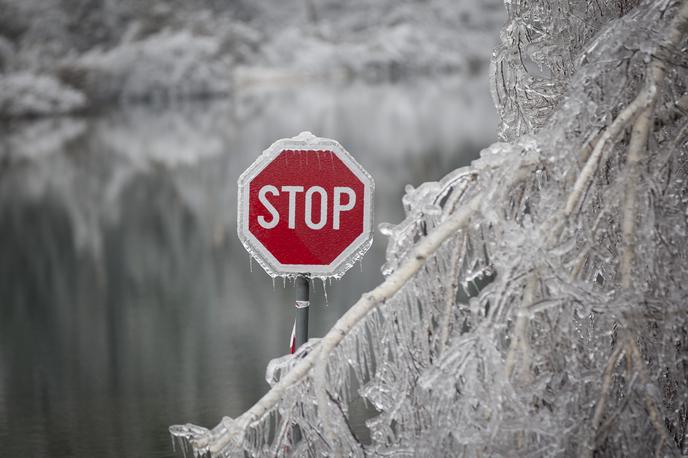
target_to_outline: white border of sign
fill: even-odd
[[[241,174],[238,181],[238,236],[245,248],[258,262],[271,277],[282,276],[291,276],[299,274],[309,274],[316,277],[341,277],[358,260],[365,255],[371,244],[373,235],[372,225],[374,181],[371,175],[335,140],[316,137],[309,132],[302,132],[297,137],[277,140],[259,156],[250,167]],[[281,264],[249,230],[249,195],[250,183],[282,150],[296,150],[309,151],[328,150],[334,152],[364,185],[363,231],[330,265]]]

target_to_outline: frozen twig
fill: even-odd
[[[688,112],[688,93],[684,93],[681,97],[671,102],[667,103],[663,106],[658,108],[657,119],[665,123],[671,121],[671,119],[675,117],[679,117],[687,112]]]
[[[593,178],[598,166],[599,160],[607,146],[616,139],[635,118],[641,110],[645,109],[654,99],[656,92],[656,86],[648,86],[640,92],[636,98],[623,110],[606,130],[601,134],[594,147],[574,185],[573,189],[567,198],[563,216],[568,218],[578,206],[585,191]]]
[[[465,236],[455,241],[450,260],[450,272],[451,284],[446,288],[445,307],[440,324],[438,348],[438,354],[442,355],[448,339],[451,313],[456,301],[456,297],[459,285],[459,281],[458,277],[460,261],[462,260],[465,253]]]
[[[628,289],[631,285],[633,261],[635,255],[636,239],[635,226],[637,191],[638,182],[640,177],[640,163],[646,150],[648,138],[653,125],[653,117],[654,105],[666,74],[666,62],[654,56],[649,66],[646,81],[646,89],[654,95],[648,104],[638,116],[633,125],[627,158],[626,188],[623,212],[622,232],[624,244],[620,270],[621,274],[621,286]],[[685,31],[685,27],[688,22],[688,1],[684,1],[677,15],[673,21],[663,45],[669,47],[677,46]]]
[[[525,355],[527,350],[526,337],[526,327],[527,325],[526,310],[533,302],[535,287],[537,283],[537,272],[533,272],[528,278],[523,297],[520,303],[520,307],[517,311],[517,315],[511,342],[507,354],[505,366],[505,376],[507,379],[511,377],[515,366],[518,349]]]
[[[660,441],[657,447],[656,454],[658,457],[664,445],[670,444],[670,436],[662,419],[661,418],[654,400],[647,394],[647,393],[643,393],[643,399],[651,421],[655,429],[660,437]],[[633,365],[637,372],[644,388],[651,385],[644,361],[636,343],[633,339],[629,339],[627,345],[630,353],[632,357]]]
[[[603,133],[603,130],[599,130],[591,134],[589,138],[585,143],[579,152],[579,156],[580,162],[584,164],[588,159],[599,139]]]
[[[595,410],[592,421],[592,432],[591,436],[592,442],[588,443],[581,452],[581,456],[592,457],[597,443],[597,438],[603,418],[607,410],[607,402],[612,381],[612,373],[625,353],[628,363],[625,372],[630,373],[634,368],[641,381],[642,386],[646,387],[651,383],[646,371],[645,364],[631,333],[623,332],[625,337],[619,339],[612,354],[609,358],[603,374],[603,380],[601,392]],[[656,455],[660,456],[661,448],[670,443],[669,434],[663,422],[653,399],[646,392],[643,396],[643,401],[649,414],[650,420],[660,437],[660,441],[657,446]]]
[[[574,266],[571,272],[571,278],[576,279],[580,274],[586,262],[590,257],[590,253],[594,246],[593,241],[599,227],[605,216],[608,216],[609,212],[608,205],[607,207],[602,208],[596,218],[590,230],[590,236],[591,240],[581,249],[579,254],[574,261],[573,266]]]
[[[625,346],[619,341],[614,350],[609,358],[603,374],[602,388],[596,406],[592,421],[592,435],[591,433],[592,442],[585,445],[581,452],[581,456],[586,457],[592,457],[595,445],[595,438],[599,429],[602,419],[606,410],[606,404],[608,399],[612,381],[612,377],[614,370],[622,356],[625,350]]]
[[[640,175],[640,163],[645,150],[652,122],[653,104],[651,104],[639,115],[633,126],[627,160],[627,164],[623,211],[622,232],[624,244],[621,262],[621,286],[628,289],[631,285],[631,274],[636,242],[635,226],[637,185]]]
[[[555,216],[551,223],[551,230],[546,231],[549,235],[548,245],[556,240],[560,235],[568,219],[578,206],[585,192],[589,186],[597,170],[600,159],[605,150],[626,128],[633,121],[640,111],[646,108],[654,99],[656,91],[655,85],[644,88],[636,97],[615,119],[608,128],[601,133],[575,182],[571,191],[568,196],[563,210]]]
[[[459,282],[458,275],[460,271],[460,264],[466,252],[466,235],[464,234],[458,237],[452,250],[452,254],[450,260],[450,270],[449,275],[452,280],[446,291],[445,302],[445,309],[439,327],[438,340],[438,354],[441,355],[444,351],[448,337],[451,319],[451,313],[456,301],[456,297],[459,286]],[[459,201],[464,195],[471,181],[475,180],[475,176],[472,176],[467,180],[452,183],[453,189],[445,205],[445,210],[450,214],[455,212]]]
[[[564,225],[573,212],[577,209],[597,170],[601,158],[604,152],[624,131],[642,113],[650,112],[645,116],[650,117],[652,110],[651,106],[655,103],[658,95],[658,90],[664,78],[665,70],[665,62],[655,57],[652,60],[645,85],[638,95],[634,99],[597,138],[584,166],[567,198],[563,212],[553,222],[552,237],[558,237]],[[677,46],[686,30],[688,22],[688,1],[683,1],[677,14],[671,24],[665,37],[660,46],[665,47],[673,47]],[[643,137],[637,137],[646,129],[643,125],[650,127],[651,122],[641,121],[636,135],[639,146]],[[591,147],[587,143],[584,149]],[[583,157],[588,154],[580,153]]]
[[[363,295],[335,324],[325,337],[321,341],[319,350],[312,352],[317,358],[317,362],[309,359],[292,370],[289,375],[300,368],[299,380],[315,364],[314,377],[318,403],[322,410],[327,408],[325,385],[328,357],[332,351],[353,328],[368,312],[379,304],[392,297],[422,266],[426,261],[441,245],[448,238],[466,225],[477,210],[480,202],[480,196],[474,197],[420,241],[411,251],[405,261],[380,285],[370,292]],[[320,415],[325,426],[325,436],[332,444],[334,435],[329,429],[326,412],[321,411]],[[287,389],[278,385],[272,391]],[[260,411],[267,411],[269,405],[264,409],[261,405]],[[276,400],[271,402],[270,406],[275,404]]]

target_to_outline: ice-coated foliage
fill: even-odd
[[[89,0],[0,0],[0,72],[27,72],[48,76],[85,94],[87,105],[93,109],[118,100],[167,101],[227,93],[238,86],[260,82],[304,81],[311,79],[362,79],[380,81],[415,75],[434,75],[451,72],[473,75],[483,70],[495,39],[494,32],[505,18],[498,0],[380,0],[373,2],[366,0],[315,0],[258,2],[246,0],[195,2],[172,0],[97,2]],[[11,111],[1,111],[5,106],[0,105],[0,116],[17,116]]]
[[[124,43],[117,47],[106,51],[98,49],[92,50],[73,60],[61,64],[61,77],[83,90],[91,100],[134,99],[166,100],[172,98],[224,94],[230,91],[230,63],[227,58],[221,54],[221,41],[214,37],[195,36],[187,31],[176,32],[164,31],[142,40]]]
[[[506,2],[510,17],[494,60],[494,94],[502,119],[501,134],[510,143],[495,143],[471,167],[454,171],[438,182],[408,188],[404,201],[407,219],[380,229],[390,237],[384,283],[357,302],[324,338],[293,358],[274,362],[270,375],[272,390],[251,409],[236,419],[225,418],[213,431],[191,425],[171,427],[174,441],[190,454],[220,456],[672,456],[688,455],[688,162],[686,108],[685,32],[688,19],[688,4],[672,1],[617,2],[552,0],[539,2]],[[362,397],[370,406],[363,429],[353,407]]]
[[[524,133],[532,132],[541,127],[549,119],[561,100],[561,95],[568,90],[571,78],[587,60],[588,53],[600,53],[595,49],[603,46],[609,52],[630,54],[652,44],[649,35],[657,32],[653,29],[643,30],[632,27],[625,33],[617,27],[609,35],[599,34],[611,21],[621,18],[638,4],[638,0],[601,1],[591,2],[578,0],[571,2],[548,1],[536,2],[516,0],[506,2],[509,19],[500,36],[501,43],[495,51],[493,60],[492,83],[493,97],[503,121],[500,127],[500,135],[507,140],[512,140]],[[625,41],[616,37],[632,33],[636,33],[635,37],[626,37]],[[634,21],[632,15],[628,15],[626,20]]]
[[[86,100],[85,96],[80,92],[63,84],[51,76],[38,75],[27,72],[18,72],[0,76],[0,117],[14,117],[37,116],[51,114],[59,114],[72,112],[84,108]]]

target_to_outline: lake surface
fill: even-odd
[[[213,428],[223,416],[238,416],[268,390],[263,375],[268,361],[286,353],[294,316],[292,288],[267,276],[249,257],[236,237],[236,184],[238,176],[272,141],[310,129],[315,135],[338,139],[376,179],[375,224],[401,221],[403,186],[436,179],[476,158],[481,148],[494,141],[496,121],[485,78],[466,81],[456,78],[368,86],[361,84],[250,89],[222,101],[179,105],[164,109],[121,107],[91,118],[59,118],[2,126],[0,140],[0,457],[151,457],[172,455],[167,426],[187,422]],[[376,231],[372,250],[342,279],[326,286],[316,282],[312,291],[311,336],[321,336],[357,298],[380,282],[386,239]]]

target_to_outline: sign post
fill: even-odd
[[[290,350],[293,354],[297,348],[307,342],[308,338],[308,326],[310,299],[309,288],[309,278],[305,275],[298,275],[295,280],[296,300],[296,315],[294,332],[295,334],[295,341],[293,347],[290,343]]]
[[[295,278],[297,317],[293,332],[297,348],[307,340],[307,336],[310,278],[339,278],[358,260],[364,255],[372,242],[372,223],[374,180],[338,142],[304,132],[295,137],[276,141],[240,176],[238,184],[238,235],[244,246],[270,276]]]

